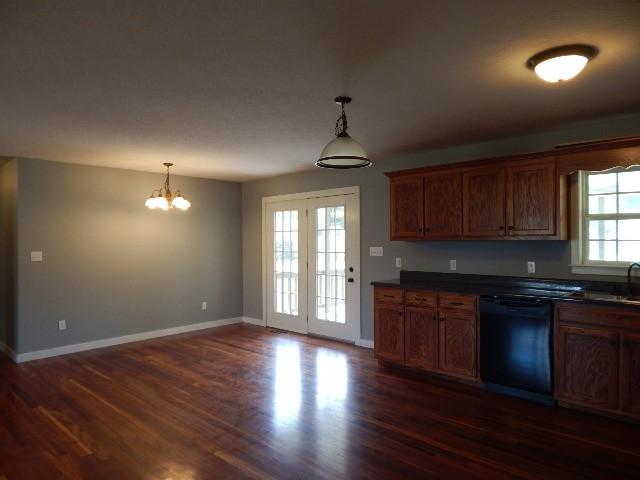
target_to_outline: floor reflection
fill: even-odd
[[[346,354],[341,353],[324,349],[320,349],[317,353],[316,358],[316,405],[318,409],[324,409],[325,407],[336,406],[341,407],[347,396],[347,389],[348,371]]]
[[[276,346],[274,408],[274,417],[276,424],[285,424],[293,422],[298,419],[302,394],[301,390],[302,386],[299,343],[287,341],[282,341]]]

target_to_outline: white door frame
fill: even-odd
[[[301,200],[342,195],[355,195],[356,209],[355,213],[358,227],[350,234],[355,235],[356,240],[355,244],[360,248],[360,190],[359,186],[353,186],[340,188],[263,197],[262,200],[262,237],[261,241],[262,251],[262,311],[263,321],[266,326],[267,319],[267,254],[267,224],[266,211],[269,203],[291,200]],[[360,301],[361,289],[360,250],[353,258],[353,264],[355,276],[358,287],[353,289],[355,293],[353,299],[357,314],[354,320],[355,325],[352,330],[354,334],[353,342],[357,344],[360,342],[361,328]]]

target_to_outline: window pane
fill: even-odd
[[[616,261],[616,241],[589,241],[589,260],[594,261]]]
[[[608,195],[589,196],[589,214],[616,213],[616,194]]]
[[[640,261],[640,241],[620,241],[618,245],[618,261],[624,261],[635,262]]]
[[[325,208],[318,208],[316,212],[317,212],[317,230],[321,230],[325,229]]]
[[[619,183],[619,192],[640,192],[640,171],[633,171],[631,172],[621,172],[618,179]]]
[[[629,194],[623,194],[619,195],[619,209],[620,213],[640,213],[640,193],[631,193]]]
[[[278,211],[274,213],[275,217],[275,226],[274,230],[277,231],[282,231],[283,223],[283,218],[282,220],[283,213],[282,211]]]
[[[589,237],[591,240],[602,239],[616,240],[616,220],[590,220],[589,223]]]
[[[640,219],[631,219],[627,220],[618,220],[618,240],[640,240]]]
[[[588,194],[615,193],[616,191],[616,173],[610,173],[606,174],[589,174],[588,179],[589,190]]]

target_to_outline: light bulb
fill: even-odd
[[[539,77],[545,81],[553,83],[569,80],[579,74],[584,68],[588,62],[588,58],[581,55],[564,55],[543,61],[535,66],[534,70]]]
[[[161,196],[157,196],[159,197],[156,197],[156,207],[166,211],[167,210],[169,209],[169,205],[165,197]]]
[[[190,204],[182,195],[180,192],[173,200],[172,203],[173,206],[182,210],[186,210],[189,208]]]
[[[153,195],[147,199],[144,205],[150,209],[154,209],[157,207],[156,202],[156,197],[153,196]]]

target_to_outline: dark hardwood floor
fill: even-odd
[[[390,479],[395,478],[640,478],[640,427],[573,411],[545,407],[440,380],[426,382],[378,367],[370,350],[292,334],[276,333],[257,327],[237,325],[16,365],[3,356],[0,360],[0,480],[69,478],[100,479],[344,478]]]

